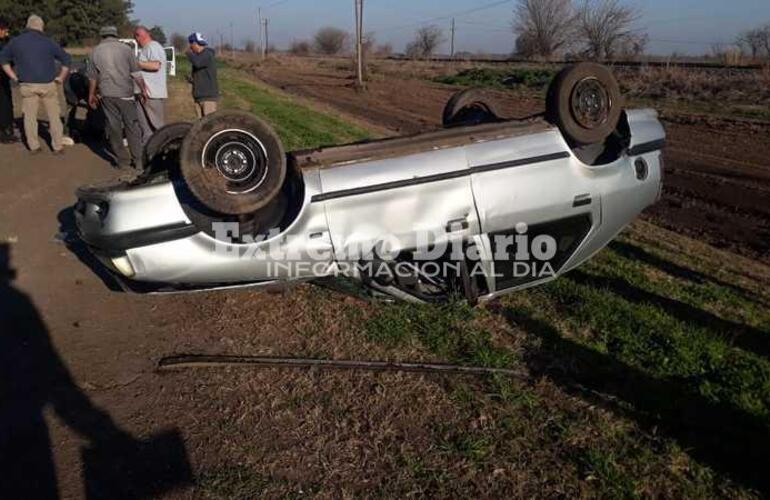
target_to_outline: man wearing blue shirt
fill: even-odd
[[[4,72],[0,70],[0,143],[11,143],[17,141],[14,132],[13,121],[14,117],[12,96],[10,84],[10,80]],[[9,33],[9,24],[4,18],[0,17],[0,54],[4,46],[7,41]]]
[[[54,154],[63,154],[63,129],[59,99],[59,86],[63,84],[68,74],[71,58],[58,44],[44,34],[44,22],[38,15],[31,15],[27,22],[27,29],[8,44],[0,54],[0,63],[7,76],[14,82],[19,83],[24,117],[24,127],[28,146],[32,154],[40,152],[40,144],[38,134],[38,112],[40,104],[44,106],[49,122],[49,127]],[[62,65],[57,72],[57,61]]]

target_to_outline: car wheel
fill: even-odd
[[[190,122],[180,122],[167,125],[157,130],[145,145],[143,153],[143,158],[145,169],[152,171],[158,171],[178,164],[179,156],[183,141],[193,126]]]
[[[617,128],[622,112],[622,97],[618,83],[609,69],[603,65],[592,63],[580,63],[563,69],[550,85],[547,96],[546,115],[549,121],[558,126],[569,142],[579,145],[587,145],[603,142]]]
[[[193,126],[183,142],[180,159],[182,176],[196,198],[209,208],[222,214],[239,215],[254,213],[271,203],[281,191],[287,172],[285,152],[280,140],[271,127],[251,114],[239,111],[222,111],[205,117]]]
[[[443,125],[448,128],[453,127],[471,125],[475,125],[483,123],[492,123],[500,121],[499,114],[493,101],[486,97],[480,89],[468,89],[456,93],[450,99],[446,105],[443,114]]]

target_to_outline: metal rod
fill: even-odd
[[[281,368],[306,369],[317,368],[332,370],[348,370],[390,372],[432,373],[440,373],[462,375],[501,375],[524,379],[529,379],[529,375],[525,372],[511,369],[479,367],[434,363],[423,363],[368,361],[334,360],[295,358],[282,358],[238,356],[179,355],[161,359],[158,365],[158,369],[164,371],[199,368],[221,368],[225,367],[258,368],[262,369]]]

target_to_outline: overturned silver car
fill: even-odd
[[[75,211],[80,237],[100,260],[135,291],[180,291],[268,285],[292,281],[312,281],[344,276],[369,292],[412,301],[442,301],[459,296],[475,303],[553,280],[591,258],[661,195],[664,131],[654,110],[623,110],[617,83],[605,67],[582,63],[563,70],[550,87],[545,115],[524,120],[501,120],[491,104],[473,90],[460,93],[449,102],[444,117],[445,129],[418,135],[285,154],[276,134],[256,117],[240,112],[222,112],[192,124],[173,124],[158,132],[146,147],[148,172],[134,183],[80,188]]]

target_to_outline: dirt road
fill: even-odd
[[[397,461],[406,453],[416,456],[433,441],[434,423],[456,413],[439,377],[415,375],[268,371],[235,371],[159,373],[154,369],[161,356],[192,353],[322,357],[344,359],[389,359],[393,351],[362,339],[349,310],[366,311],[366,303],[314,287],[301,287],[284,295],[244,291],[172,296],[137,296],[111,291],[97,269],[62,243],[62,234],[72,230],[71,208],[77,186],[116,175],[107,162],[81,144],[59,159],[47,154],[30,158],[20,146],[0,146],[0,336],[0,471],[0,498],[54,497],[58,489],[61,498],[186,498],[204,496],[227,498],[240,494],[256,498],[261,492],[282,496],[320,488],[335,496],[383,485],[402,469]],[[411,360],[431,360],[416,347],[400,354]]]
[[[770,259],[770,143],[770,124],[752,123],[684,116],[667,116],[666,126],[669,137],[669,147],[666,151],[666,187],[664,200],[648,212],[647,218],[664,227],[707,242],[713,245],[768,263]],[[352,87],[348,71],[331,67],[315,59],[300,59],[252,68],[256,75],[268,83],[294,94],[319,100],[347,113],[390,128],[396,133],[415,133],[439,126],[444,105],[457,88],[420,79],[397,78],[390,74],[385,78],[374,76],[365,93],[357,93]],[[511,97],[510,92],[488,91],[507,117],[520,117],[542,112],[542,100],[531,95]]]

